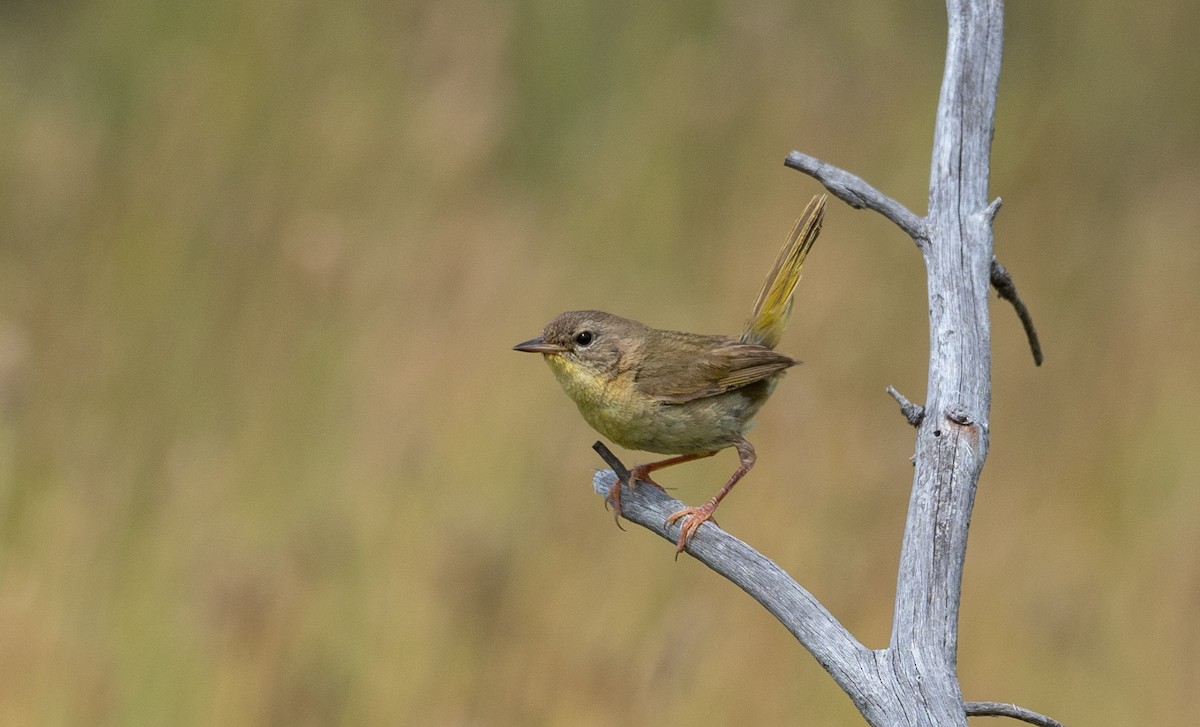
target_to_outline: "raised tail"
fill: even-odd
[[[764,283],[741,338],[743,342],[754,343],[773,349],[781,338],[792,309],[794,290],[799,280],[803,263],[821,229],[827,195],[820,195],[812,198],[788,237]]]

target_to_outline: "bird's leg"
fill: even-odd
[[[687,507],[672,514],[666,520],[667,526],[684,518],[677,546],[677,555],[683,551],[694,534],[705,521],[709,520],[722,499],[731,491],[733,487],[752,467],[756,460],[756,454],[751,444],[744,439],[739,439],[734,444],[740,459],[739,466],[720,490],[706,503],[699,507]]]
[[[637,482],[640,481],[662,489],[650,476],[651,472],[668,467],[702,458],[713,456],[717,451],[704,453],[682,455],[655,462],[635,466],[629,469],[628,485],[631,490],[637,486]],[[619,519],[621,512],[621,493],[622,481],[618,479],[609,490],[606,497],[606,504],[611,501],[614,509],[614,520],[620,528]]]

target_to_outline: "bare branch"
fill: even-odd
[[[1002,198],[998,197],[992,201],[984,212],[985,216],[989,222],[993,222],[1001,208],[1003,203]]]
[[[1043,362],[1043,355],[1037,333],[1029,311],[1017,293],[1013,279],[1006,269],[993,257],[991,264],[990,273],[990,284],[995,288],[1000,298],[1009,301],[1013,306],[1023,326],[1036,365],[1040,366]]]
[[[988,716],[1009,717],[1042,727],[1065,727],[1063,724],[1049,717],[1018,706],[1014,704],[993,702],[965,702],[964,706],[967,716]]]
[[[879,689],[872,652],[861,644],[815,597],[796,582],[780,567],[748,545],[720,528],[710,520],[701,526],[686,548],[689,554],[736,585],[756,600],[778,619],[848,693],[868,694]],[[657,487],[638,486],[622,495],[622,517],[655,533],[674,544],[678,538],[679,525],[665,526],[666,517],[685,506]],[[600,470],[594,477],[593,488],[605,497],[618,478],[612,470]],[[616,457],[601,453],[607,462]],[[597,452],[608,449],[598,442]]]
[[[823,184],[829,192],[856,209],[868,209],[878,212],[898,226],[914,240],[920,248],[928,242],[924,219],[913,213],[900,203],[879,191],[858,176],[798,151],[792,151],[785,160],[785,165],[813,177]]]
[[[910,401],[890,384],[885,391],[900,404],[901,412],[905,417],[910,425],[914,427],[919,427],[924,417],[925,413],[923,407],[915,404]]]
[[[597,441],[593,444],[593,448],[606,463],[610,466],[621,483],[626,487],[630,487],[630,474],[621,461],[611,451],[602,441]]]

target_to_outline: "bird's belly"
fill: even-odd
[[[753,417],[769,394],[774,382],[765,381],[718,395],[677,404],[664,403],[645,397],[620,401],[609,400],[592,406],[580,406],[580,411],[591,426],[602,434],[623,447],[665,454],[696,454],[713,452],[732,445],[750,426]]]

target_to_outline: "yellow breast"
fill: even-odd
[[[632,372],[625,372],[615,377],[599,375],[561,356],[547,356],[546,360],[565,392],[575,403],[587,423],[607,438],[626,448],[666,454],[706,453],[726,448],[748,428],[750,419],[764,397],[747,398],[743,392],[737,391],[680,404],[665,404],[635,389]]]

